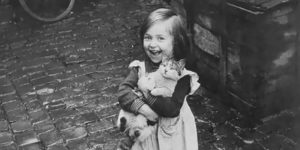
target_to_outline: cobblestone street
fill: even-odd
[[[127,74],[129,61],[143,57],[143,52],[140,47],[138,35],[140,23],[145,16],[158,5],[151,5],[141,0],[91,0],[84,2],[78,3],[73,13],[68,18],[58,22],[45,24],[32,20],[25,15],[0,35],[0,150],[115,150],[117,144],[124,136],[115,126],[117,114],[120,108],[116,96],[119,83],[124,79]],[[293,150],[300,149],[300,109],[285,110],[280,113],[256,121],[248,116],[244,116],[234,109],[221,104],[213,94],[202,88],[189,101],[195,115],[198,129],[199,150],[246,150],[275,149]]]

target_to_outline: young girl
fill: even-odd
[[[186,95],[193,93],[199,86],[199,84],[196,79],[191,79],[189,75],[187,75],[178,80],[172,97],[168,97],[154,96],[150,94],[146,97],[137,95],[135,90],[139,77],[139,71],[145,70],[145,74],[156,71],[162,61],[162,56],[172,58],[177,61],[186,58],[190,46],[184,23],[181,17],[174,12],[172,9],[161,8],[151,12],[142,25],[140,32],[140,36],[146,56],[144,62],[144,66],[140,66],[133,67],[125,80],[119,85],[118,98],[120,105],[124,110],[137,114],[141,114],[151,121],[158,122],[155,126],[157,131],[149,137],[137,147],[131,149],[144,150],[197,150],[198,148],[196,127],[194,117],[185,99]],[[189,74],[191,71],[189,73],[185,72],[182,74]],[[143,67],[146,69],[141,69]]]

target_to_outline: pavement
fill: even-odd
[[[116,126],[116,117],[120,108],[118,104],[116,94],[119,83],[127,76],[129,62],[138,58],[144,58],[138,36],[139,26],[144,17],[152,10],[161,5],[153,5],[146,0],[90,0],[86,1],[78,0],[73,12],[68,18],[54,23],[42,23],[34,20],[18,9],[16,18],[6,32],[0,34],[0,150],[114,150],[119,142],[125,138],[125,134],[119,132]],[[196,93],[189,101],[196,119],[198,131],[199,149],[206,150],[268,150],[293,150],[300,149],[300,108],[295,108],[281,111],[280,113],[257,120],[250,116],[245,116],[232,108],[220,103],[219,97],[202,87]]]

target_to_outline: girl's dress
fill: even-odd
[[[196,129],[195,119],[191,110],[187,103],[185,99],[181,108],[179,116],[172,118],[160,117],[157,125],[155,125],[156,130],[156,134],[151,134],[146,140],[132,147],[132,150],[198,150],[197,130]],[[192,94],[198,89],[200,85],[197,81],[198,81],[198,75],[194,72],[184,69],[183,75],[191,75],[191,90],[190,94]],[[142,76],[147,76],[146,68],[144,60],[139,62],[140,63],[135,63],[130,65],[129,67],[138,67],[138,74],[139,78]]]

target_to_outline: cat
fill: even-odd
[[[163,58],[162,62],[159,67],[157,71],[150,73],[144,75],[140,77],[137,84],[139,89],[143,92],[144,95],[147,99],[149,92],[154,96],[156,96],[171,97],[173,93],[178,80],[182,77],[182,72],[184,68],[185,64],[185,62],[183,59],[178,61],[173,60],[175,59],[169,58]]]
[[[175,61],[174,59],[170,58],[163,58],[161,63],[158,69],[154,72],[150,73],[146,73],[145,70],[144,62],[137,61],[133,61],[130,65],[130,67],[134,67],[139,66],[140,68],[139,72],[138,89],[142,91],[146,99],[149,94],[149,91],[152,95],[156,96],[171,97],[174,91],[177,82],[182,76],[182,72],[184,68],[185,64],[184,60]],[[118,117],[117,124],[118,128],[123,132],[127,132],[131,138],[135,140],[135,143],[144,141],[147,137],[155,131],[155,128],[153,127],[153,123],[148,120],[141,114],[136,115],[121,109]]]

